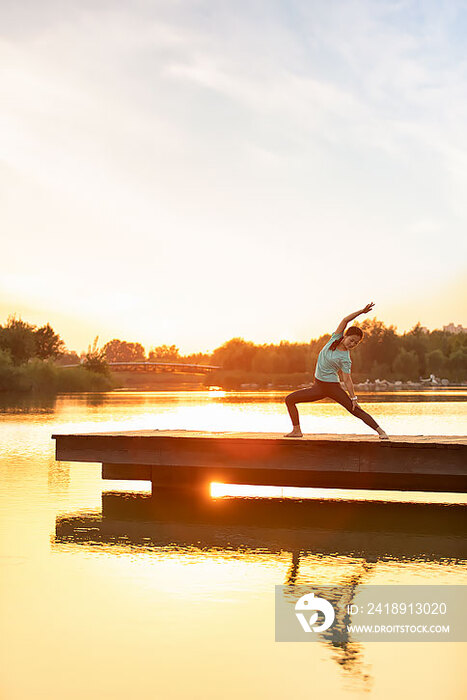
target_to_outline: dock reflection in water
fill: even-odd
[[[385,559],[418,560],[467,559],[467,524],[465,505],[454,504],[407,503],[367,501],[236,498],[202,499],[167,489],[152,494],[112,492],[102,493],[102,516],[81,514],[74,516],[59,516],[56,523],[56,541],[126,543],[138,546],[166,546],[210,548],[233,548],[274,552],[289,550],[293,556],[300,552],[359,556],[373,562]],[[292,573],[287,582],[294,582],[297,576]]]
[[[350,572],[347,566],[335,584],[348,588],[348,604],[352,603],[360,585],[369,583],[376,563],[392,560],[403,562],[434,562],[464,565],[467,560],[467,522],[465,516],[465,506],[456,504],[403,503],[368,501],[233,498],[205,499],[165,489],[153,494],[111,492],[102,494],[102,514],[82,513],[57,517],[54,548],[66,543],[90,546],[107,546],[107,553],[115,546],[118,554],[124,546],[134,553],[151,551],[164,557],[170,551],[197,557],[214,553],[218,556],[240,557],[246,561],[256,561],[254,557],[290,553],[290,563],[285,580],[276,582],[290,587],[291,596],[302,586],[310,584],[319,595],[320,584],[328,587],[329,580],[318,573],[323,561],[349,557],[354,562]],[[334,660],[351,676],[365,685],[372,681],[364,662],[364,645],[352,640],[346,631],[347,619],[338,619],[337,624],[321,634],[321,642],[332,647]],[[301,574],[300,565],[305,559],[307,573]],[[318,565],[318,572],[313,571],[313,562]]]

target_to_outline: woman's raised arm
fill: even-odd
[[[374,301],[368,304],[363,308],[345,317],[340,323],[337,328],[335,332],[336,334],[343,333],[348,323],[360,315],[364,313],[368,313],[374,306]]]

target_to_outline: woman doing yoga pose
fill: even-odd
[[[349,351],[361,342],[363,335],[363,331],[355,326],[348,328],[344,335],[347,324],[361,314],[369,312],[375,304],[372,302],[362,309],[346,317],[342,320],[329,340],[319,353],[316,366],[314,384],[310,387],[293,392],[286,397],[285,401],[293,426],[293,431],[283,437],[302,437],[299,417],[296,404],[303,402],[312,402],[328,397],[339,403],[351,413],[363,421],[378,433],[380,439],[388,439],[387,435],[371,416],[360,408],[357,402],[351,376],[351,362]],[[347,389],[349,394],[344,391],[340,384],[337,370],[343,371],[343,382]]]

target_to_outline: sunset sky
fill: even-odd
[[[114,337],[149,345],[177,344],[183,352],[211,350],[235,335],[257,342],[302,341],[333,331],[342,317],[374,300],[372,315],[403,332],[418,323],[434,329],[450,322],[467,324],[467,3],[454,0],[234,0],[3,0],[0,7],[0,222],[2,233],[0,324],[13,312],[36,324],[51,323],[71,349],[82,350],[98,335],[102,344]]]

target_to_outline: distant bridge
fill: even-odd
[[[211,371],[222,368],[218,366],[180,363],[160,362],[141,361],[139,362],[107,362],[109,368],[114,372],[168,372],[190,374],[207,374]],[[64,368],[75,368],[83,365],[78,363],[74,364],[60,365]]]

